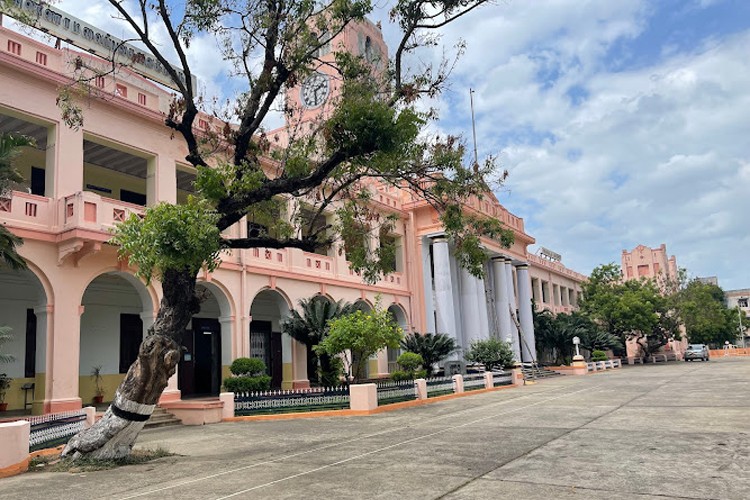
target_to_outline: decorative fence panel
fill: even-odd
[[[390,381],[380,382],[376,383],[377,389],[378,406],[405,401],[415,400],[417,397],[417,388],[415,382],[412,380],[408,380],[404,381]]]
[[[464,391],[468,392],[473,390],[486,389],[484,374],[473,374],[471,375],[465,375],[463,379],[464,381]]]
[[[493,387],[496,387],[508,385],[512,385],[513,382],[512,373],[493,372]]]
[[[86,414],[82,409],[76,411],[71,411],[23,418],[30,422],[30,428],[29,451],[31,452],[64,444],[73,436],[85,428]]]
[[[426,380],[427,394],[428,398],[455,393],[454,383],[452,378],[446,378],[442,377],[440,378],[432,378]]]
[[[249,415],[305,412],[344,409],[349,409],[350,403],[349,386],[334,387],[284,391],[270,391],[243,393],[235,393],[235,415]]]

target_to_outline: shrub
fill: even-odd
[[[261,375],[257,376],[243,376],[231,377],[224,380],[224,387],[227,392],[253,392],[269,390],[271,382],[271,377],[267,375]]]
[[[488,371],[494,368],[512,367],[514,363],[513,354],[512,350],[509,344],[499,339],[488,339],[486,340],[472,342],[469,350],[465,355],[465,359],[470,362],[483,364]]]
[[[390,374],[390,378],[394,381],[414,380],[421,378],[426,378],[427,371],[423,369],[420,370],[410,371],[399,370],[395,371]]]
[[[430,333],[420,334],[414,333],[405,337],[401,342],[402,349],[421,355],[424,361],[423,365],[429,374],[431,374],[435,365],[457,350],[457,346],[454,339],[445,334],[441,333],[434,334]]]
[[[424,361],[421,355],[411,352],[405,352],[398,357],[397,360],[398,365],[405,371],[410,372],[414,372],[424,364]]]
[[[266,370],[265,364],[261,359],[241,357],[234,360],[231,365],[230,368],[231,373],[236,376],[256,376],[265,374]]]
[[[600,361],[604,361],[608,360],[608,358],[607,354],[603,351],[599,350],[594,350],[591,356],[591,360],[595,362]]]

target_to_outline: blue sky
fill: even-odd
[[[564,264],[585,274],[598,264],[620,260],[621,251],[642,244],[655,247],[662,243],[693,276],[716,275],[725,289],[750,287],[750,223],[750,26],[750,2],[746,0],[500,0],[463,18],[444,30],[443,42],[450,47],[462,38],[468,47],[453,75],[451,89],[431,103],[440,110],[440,119],[433,127],[436,132],[460,134],[470,141],[469,87],[475,89],[476,123],[480,155],[496,155],[501,168],[510,170],[509,180],[496,192],[502,204],[525,219],[527,231],[541,244],[562,254]],[[192,44],[189,57],[209,93],[224,93],[227,67],[216,56],[216,46],[206,38]],[[117,35],[125,34],[102,1],[63,0],[61,8]],[[393,48],[399,38],[383,7],[371,16],[382,22],[385,39]],[[421,56],[436,61],[441,52],[435,51]]]

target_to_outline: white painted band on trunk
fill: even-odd
[[[121,395],[118,390],[112,403],[120,409],[128,412],[143,415],[152,415],[156,405],[147,405],[130,400]]]

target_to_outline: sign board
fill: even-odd
[[[147,78],[173,89],[178,90],[167,70],[153,55],[81,20],[45,2],[36,0],[12,0],[0,4],[0,11],[5,13],[31,26],[105,59],[114,61],[125,66]],[[184,72],[175,66],[170,65],[182,81],[186,81]],[[197,87],[194,75],[192,79],[193,88]]]
[[[561,260],[561,255],[548,249],[544,247],[541,247],[540,252],[541,255],[553,261],[560,262]]]

